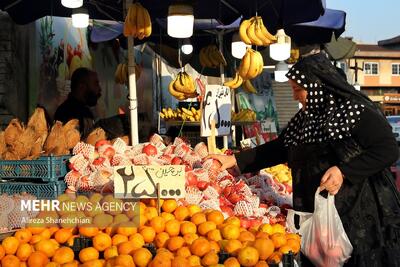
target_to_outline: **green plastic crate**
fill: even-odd
[[[36,160],[18,160],[0,161],[0,179],[12,179],[21,180],[32,179],[45,182],[56,181],[60,180],[64,178],[68,171],[67,161],[71,157],[68,155],[64,156],[43,156]]]
[[[4,181],[0,183],[0,194],[6,193],[10,195],[17,194],[24,192],[26,192],[36,196],[39,199],[54,199],[58,196],[64,193],[65,189],[66,189],[66,185],[64,181],[41,183],[16,182],[15,182]]]

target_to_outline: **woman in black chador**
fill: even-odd
[[[244,151],[233,156],[211,155],[222,163],[222,169],[238,166],[241,172],[253,172],[262,168],[286,162],[292,170],[293,182],[293,205],[295,210],[300,211],[313,212],[315,192],[319,186],[335,196],[335,204],[347,234],[354,248],[351,257],[345,266],[376,267],[400,266],[400,199],[393,182],[393,178],[388,169],[398,158],[398,148],[390,126],[381,112],[366,96],[352,88],[322,52],[303,58],[291,68],[287,75],[292,86],[294,98],[304,106],[291,120],[277,139],[251,150]]]

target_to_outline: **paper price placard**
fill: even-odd
[[[115,167],[113,176],[114,184],[114,194],[116,198],[131,198],[135,199],[146,198],[157,198],[157,184],[159,184],[160,190],[160,198],[183,198],[185,195],[185,166],[176,165],[155,166],[152,165],[148,166],[139,166]]]
[[[207,85],[206,88],[205,93],[202,104],[201,132],[201,136],[206,137],[211,136],[211,123],[213,119],[215,122],[215,135],[218,136],[229,135],[231,127],[231,96],[229,87],[218,85]]]

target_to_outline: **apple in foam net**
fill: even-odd
[[[95,147],[97,149],[99,149],[101,146],[106,145],[111,145],[111,144],[108,140],[102,139],[104,140],[100,140],[96,142]]]
[[[180,157],[177,156],[175,157],[171,160],[171,165],[182,165],[183,163],[183,159]]]
[[[154,145],[150,144],[148,144],[144,146],[142,152],[149,156],[153,156],[157,155],[157,149]]]
[[[197,185],[198,181],[197,179],[197,175],[196,175],[192,172],[186,172],[185,177],[186,175],[186,184],[189,186],[193,186]]]
[[[107,146],[102,153],[102,155],[108,158],[108,159],[112,159],[114,157],[115,153],[116,153],[114,148],[111,146]]]
[[[197,184],[198,189],[202,191],[204,191],[209,185],[209,183],[205,181],[199,181]]]
[[[100,165],[104,163],[106,159],[105,157],[97,157],[97,158],[93,160],[93,165]]]

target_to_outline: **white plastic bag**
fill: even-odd
[[[316,267],[340,267],[350,258],[353,248],[346,234],[334,203],[334,196],[329,194],[327,199],[320,195],[320,189],[318,188],[315,194],[315,204],[314,213],[297,212],[292,210],[288,210],[287,221],[287,228],[301,235],[301,251]],[[300,229],[296,229],[294,222],[294,216],[296,215],[300,216]]]

